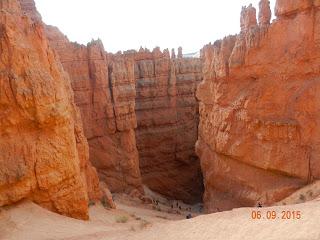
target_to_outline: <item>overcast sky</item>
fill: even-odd
[[[238,33],[240,29],[240,23],[239,23],[241,7],[252,3],[258,11],[258,0],[53,0],[35,0],[44,21],[48,24],[57,26],[72,41],[85,44],[93,39],[99,38],[103,41],[105,48],[108,52],[115,52],[119,50],[137,49],[141,46],[151,49],[159,45],[161,49],[168,48],[176,48],[182,45],[184,54],[185,53],[198,51],[203,45],[221,38],[227,35]],[[272,11],[276,0],[270,0]]]

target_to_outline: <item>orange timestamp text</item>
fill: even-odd
[[[251,213],[251,219],[256,220],[298,220],[302,218],[302,214],[301,211],[295,211],[285,210],[281,211],[269,210],[265,211],[257,210],[252,210]]]

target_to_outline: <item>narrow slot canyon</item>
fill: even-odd
[[[12,240],[23,239],[18,226],[26,227],[28,221],[35,225],[40,221],[37,217],[29,218],[30,214],[43,217],[49,227],[57,219],[62,222],[52,239],[100,239],[113,234],[111,239],[139,239],[140,234],[158,235],[167,240],[166,226],[171,232],[182,226],[185,230],[179,239],[198,239],[194,232],[206,239],[206,235],[199,230],[213,234],[232,225],[241,233],[246,223],[257,233],[256,226],[249,211],[278,211],[305,212],[301,221],[308,227],[312,218],[320,212],[320,97],[320,0],[276,0],[273,21],[270,1],[260,0],[258,10],[251,5],[242,8],[240,16],[240,33],[228,36],[206,45],[196,54],[184,54],[181,46],[177,51],[156,47],[152,50],[144,48],[108,54],[100,38],[85,45],[70,41],[58,28],[44,23],[33,0],[0,0],[0,235],[11,236],[8,229],[21,234]],[[280,226],[297,229],[296,221],[289,224],[272,219]],[[71,236],[60,235],[69,225]],[[269,234],[275,233],[274,224],[267,228]],[[47,230],[43,230],[36,240],[44,238]],[[178,239],[174,233],[167,239]],[[227,239],[223,232],[218,239]]]
[[[198,103],[195,97],[195,93],[197,86],[202,79],[201,59],[192,59],[182,58],[182,52],[176,58],[173,50],[171,59],[168,51],[161,52],[158,48],[151,52],[141,49],[141,52],[135,54],[135,73],[137,94],[136,99],[136,113],[138,126],[136,130],[137,146],[140,158],[140,168],[143,182],[152,190],[174,199],[182,200],[187,203],[197,203],[202,202],[203,184],[200,162],[195,152],[195,145],[197,137],[199,118],[198,107]]]
[[[176,56],[173,51],[171,58],[168,49],[161,52],[158,47],[151,51],[142,48],[138,52],[130,51],[113,55],[106,53],[100,40],[92,42],[86,46],[82,46],[71,42],[55,27],[47,26],[46,31],[51,47],[57,51],[64,68],[69,74],[75,97],[75,103],[79,107],[83,121],[85,135],[88,139],[91,162],[97,169],[100,180],[106,182],[111,192],[115,193],[124,192],[129,194],[134,190],[139,190],[143,194],[143,184],[153,191],[175,200],[181,200],[186,203],[193,204],[202,202],[203,188],[202,174],[199,159],[195,153],[195,144],[197,140],[199,117],[199,109],[195,94],[198,85],[202,79],[201,59],[197,58],[182,58],[182,51]]]

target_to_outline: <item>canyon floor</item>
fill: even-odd
[[[50,239],[61,240],[113,240],[169,239],[180,240],[195,239],[199,240],[206,239],[219,239],[223,240],[230,239],[266,239],[270,240],[275,239],[305,240],[320,239],[320,198],[306,203],[265,208],[240,208],[229,211],[206,215],[201,215],[193,212],[194,217],[190,219],[185,219],[187,212],[176,210],[172,210],[170,206],[162,204],[155,206],[143,204],[122,195],[115,197],[117,209],[106,209],[100,203],[90,207],[90,221],[82,221],[62,216],[48,211],[31,202],[25,201],[13,206],[1,208],[0,213],[0,240],[23,240],[27,239],[38,240]],[[281,211],[301,211],[301,219],[281,219],[281,215]],[[267,211],[275,211],[280,219],[268,220],[265,218]],[[261,211],[262,218],[254,221],[251,216],[252,211]],[[196,207],[189,206],[195,211]],[[175,211],[179,213],[167,213]]]

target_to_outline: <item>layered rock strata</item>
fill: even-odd
[[[100,196],[97,176],[95,170],[88,161],[88,145],[84,136],[79,112],[75,105],[69,78],[48,43],[41,20],[37,14],[32,16],[28,14],[33,5],[29,1],[1,0],[0,5],[0,135],[0,206],[8,205],[27,198],[53,211],[69,216],[82,219],[88,219],[88,193],[93,199]]]
[[[135,129],[137,125],[135,110],[135,98],[136,94],[134,72],[134,60],[125,56],[120,54],[116,55],[108,54],[105,51],[101,41],[93,41],[86,46],[71,42],[55,27],[47,26],[47,35],[51,45],[56,51],[64,68],[69,74],[72,86],[75,96],[75,103],[80,109],[83,122],[85,136],[89,140],[90,160],[97,169],[100,179],[106,183],[112,192],[125,192],[130,193],[133,189],[138,189],[143,192],[139,167],[139,159],[135,139]]]
[[[112,192],[125,192],[130,193],[134,188],[143,193],[140,169],[144,173],[143,182],[154,190],[169,196],[191,202],[200,201],[203,189],[202,180],[199,161],[195,154],[194,146],[197,138],[198,112],[198,106],[195,96],[195,90],[202,77],[201,72],[201,64],[199,59],[182,59],[182,48],[179,48],[178,57],[170,59],[168,52],[163,53],[157,48],[152,54],[147,51],[132,54],[106,54],[101,41],[94,41],[85,46],[70,42],[56,27],[46,26],[46,33],[50,44],[56,51],[64,68],[70,76],[76,104],[80,109],[85,135],[89,142],[90,160],[98,170],[100,180],[106,182]],[[35,20],[42,19],[36,11],[32,0],[23,0],[26,12]],[[152,75],[154,86],[145,86],[142,82],[150,77],[148,71],[155,71]],[[136,113],[139,117],[139,134],[137,146],[141,152],[137,152],[135,130],[137,126]],[[150,69],[150,61],[154,66],[154,70]],[[153,126],[149,126],[149,122],[154,122]],[[139,154],[141,158],[139,170]],[[166,91],[167,96],[161,95]],[[140,104],[140,100],[145,102]]]
[[[241,33],[235,36],[229,36],[202,49],[204,80],[199,86],[197,96],[200,101],[200,117],[199,134],[196,148],[201,161],[205,187],[204,201],[208,212],[219,211],[241,206],[251,206],[260,202],[267,206],[282,199],[302,186],[320,177],[319,149],[320,137],[320,100],[318,92],[320,87],[320,74],[319,70],[320,56],[320,1],[306,1],[302,0],[290,1],[278,0],[275,9],[277,19],[270,25],[271,13],[268,0],[262,0],[260,4],[259,23],[256,19],[256,10],[251,6],[242,9],[241,18]]]
[[[142,193],[142,182],[152,189],[173,198],[177,198],[193,202],[201,200],[202,190],[202,179],[199,161],[195,154],[194,146],[197,138],[198,112],[198,106],[195,96],[196,85],[201,81],[201,64],[199,59],[170,59],[168,52],[163,53],[158,49],[152,52],[143,49],[138,53],[134,51],[114,55],[105,53],[101,41],[95,41],[85,46],[70,42],[57,28],[47,26],[47,35],[53,48],[57,51],[64,68],[70,75],[77,105],[80,109],[84,125],[85,134],[88,140],[90,148],[90,160],[98,170],[100,179],[108,184],[112,192],[129,192],[138,188]],[[134,132],[137,125],[136,114],[138,119],[138,131]],[[143,176],[141,181],[140,170]]]
[[[198,113],[198,105],[195,95],[195,91],[198,84],[202,79],[201,64],[200,59],[182,59],[182,49],[179,50],[178,58],[176,58],[173,50],[171,59],[168,50],[160,51],[157,47],[151,52],[143,48],[138,52],[128,52],[124,54],[133,57],[135,62],[136,100],[136,111],[138,126],[136,131],[137,147],[139,151],[140,161],[140,166],[143,182],[153,190],[175,199],[179,199],[189,202],[194,202],[201,201],[201,198],[203,189],[201,171],[199,161],[196,155],[194,146],[197,139]]]

